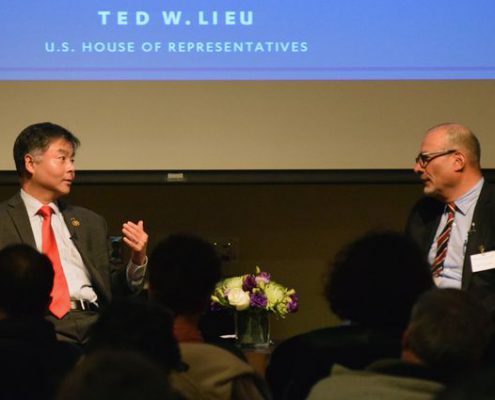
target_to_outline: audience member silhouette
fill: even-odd
[[[491,400],[495,399],[495,368],[491,367],[481,370],[476,370],[455,382],[448,384],[446,388],[435,397],[435,400]]]
[[[138,352],[124,351],[100,351],[85,357],[67,377],[62,385],[56,400],[108,400],[112,399],[125,400],[176,400],[183,399],[172,391],[162,368]]]
[[[149,270],[150,292],[152,298],[169,309],[174,313],[174,332],[179,342],[204,342],[203,337],[197,326],[203,312],[209,307],[211,294],[221,277],[221,263],[212,245],[200,238],[188,235],[173,235],[160,242],[154,249],[149,260],[151,269]]]
[[[485,351],[488,345],[492,328],[490,314],[483,304],[470,293],[456,289],[434,289],[422,295],[413,310],[409,324],[404,334],[401,358],[394,360],[383,360],[373,363],[363,371],[355,371],[339,366],[334,367],[331,376],[322,380],[314,386],[308,399],[315,400],[331,398],[335,400],[345,400],[350,399],[361,400],[375,398],[382,400],[414,399],[419,400],[431,400],[447,383],[460,378],[481,366]]]
[[[373,361],[386,357],[399,357],[401,349],[401,335],[406,326],[413,305],[421,293],[433,287],[430,268],[421,251],[413,241],[401,234],[393,232],[374,232],[357,239],[342,249],[330,264],[326,278],[325,295],[332,311],[345,322],[340,326],[330,327],[316,330],[293,337],[283,342],[274,350],[267,371],[267,380],[276,400],[289,399],[299,400],[306,398],[312,386],[319,380],[328,375],[333,365],[337,363],[353,369],[362,369]]]
[[[177,234],[170,236],[159,243],[151,253],[148,264],[150,297],[172,311],[175,317],[174,332],[179,342],[183,360],[190,367],[187,371],[173,375],[173,385],[187,397],[194,399],[239,399],[254,400],[270,397],[251,366],[232,353],[215,345],[204,343],[204,339],[198,327],[200,316],[209,307],[211,294],[221,275],[221,263],[212,245],[200,238],[190,235]]]
[[[171,314],[160,305],[150,303],[140,298],[115,300],[104,309],[96,323],[92,327],[90,331],[90,338],[85,349],[87,355],[106,350],[119,351],[127,350],[139,352],[161,367],[165,376],[169,376],[172,371],[183,369],[179,348],[173,333],[173,320]]]
[[[72,345],[57,340],[53,324],[45,320],[51,298],[50,293],[52,288],[54,272],[50,260],[28,245],[21,244],[4,247],[0,252],[0,359],[2,367],[0,373],[0,399],[51,399],[64,376],[75,364],[80,354],[78,349]]]

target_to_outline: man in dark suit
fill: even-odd
[[[467,127],[453,123],[444,123],[428,130],[423,140],[414,170],[423,183],[426,197],[422,198],[412,210],[407,223],[406,232],[418,242],[428,257],[437,286],[460,288],[470,291],[480,298],[490,311],[495,315],[495,246],[495,194],[492,187],[484,181],[480,166],[480,145],[478,139]]]
[[[136,224],[130,221],[123,225],[123,240],[131,249],[131,258],[127,267],[111,265],[106,222],[102,217],[87,209],[66,204],[60,198],[69,193],[75,176],[74,160],[75,152],[80,143],[76,137],[63,127],[50,123],[39,123],[27,127],[18,136],[14,145],[14,157],[21,188],[15,196],[0,206],[0,248],[16,243],[26,243],[47,254],[54,265],[55,275],[49,319],[54,323],[59,338],[76,343],[86,343],[89,326],[96,320],[99,308],[110,302],[112,292],[121,294],[139,291],[143,284],[147,260],[146,253],[148,238],[141,220]]]

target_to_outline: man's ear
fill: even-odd
[[[402,361],[407,363],[418,364],[425,364],[421,359],[414,351],[411,347],[411,338],[414,334],[414,326],[409,325],[404,332],[402,336],[402,346],[401,357]]]
[[[456,172],[462,171],[465,168],[467,160],[465,155],[461,152],[458,151],[453,154],[454,162],[454,167]]]
[[[402,335],[401,342],[403,351],[404,350],[408,350],[409,348],[409,338],[411,334],[411,328],[408,326],[404,331]]]
[[[31,174],[35,173],[34,172],[34,157],[30,154],[26,154],[24,157],[25,169]]]

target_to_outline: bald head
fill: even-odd
[[[456,149],[463,152],[467,158],[467,162],[476,168],[480,168],[480,161],[481,153],[480,144],[474,133],[468,128],[460,124],[454,123],[442,123],[429,129],[426,134],[438,134],[445,135],[445,148],[449,148]]]
[[[421,144],[419,153],[414,166],[414,170],[424,184],[424,194],[434,197],[444,202],[451,202],[456,200],[466,193],[478,183],[482,177],[482,173],[480,165],[480,145],[478,140],[469,128],[455,123],[445,123],[429,128]]]

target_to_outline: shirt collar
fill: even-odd
[[[29,217],[36,216],[39,210],[44,204],[34,197],[26,192],[22,188],[20,191],[20,195],[26,207]],[[58,205],[54,202],[50,202],[48,205],[54,210],[54,214],[58,214],[60,211]]]
[[[471,189],[458,199],[454,203],[457,209],[461,214],[466,215],[471,207],[475,205],[478,198],[480,194],[482,187],[484,183],[484,178],[482,177]]]

